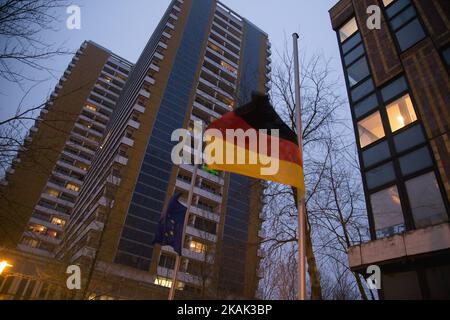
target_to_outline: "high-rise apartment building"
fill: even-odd
[[[348,253],[351,270],[365,274],[368,265],[380,265],[382,276],[380,295],[385,299],[403,299],[450,298],[450,227],[449,223],[450,171],[450,141],[449,137],[450,119],[450,24],[450,2],[445,0],[426,1],[416,0],[340,0],[330,11],[332,25],[337,34],[347,86],[358,149],[370,227],[371,241],[351,248]],[[368,7],[377,5],[381,10],[381,29],[368,29],[375,17],[368,14]]]
[[[124,86],[131,68],[133,64],[90,41],[84,43],[76,53],[27,136],[23,147],[3,181],[0,204],[0,222],[2,229],[0,235],[1,245],[9,247],[18,245],[18,249],[45,256],[53,256],[57,247],[61,244],[65,227],[68,222],[76,199],[104,133],[110,117],[114,111],[115,104]]]
[[[182,201],[186,202],[194,175],[193,203],[190,210],[177,286],[179,297],[254,298],[257,289],[259,261],[262,255],[259,245],[263,233],[260,229],[262,222],[260,196],[263,188],[260,182],[245,177],[209,171],[201,165],[195,176],[193,165],[173,165],[170,154],[177,141],[171,141],[172,131],[181,128],[192,128],[196,120],[205,125],[250,99],[252,91],[266,92],[270,60],[270,46],[267,35],[251,23],[217,1],[173,0],[164,15],[132,71],[109,124],[105,137],[86,177],[74,207],[63,244],[57,256],[68,262],[80,264],[89,276],[88,291],[99,295],[106,294],[115,298],[134,297],[138,298],[165,297],[172,282],[175,254],[169,247],[153,246],[153,241],[161,213],[174,192],[182,192]],[[193,154],[193,149],[186,146],[182,152]]]

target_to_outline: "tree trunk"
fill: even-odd
[[[316,260],[313,250],[312,242],[311,237],[311,231],[308,223],[307,222],[306,233],[306,256],[308,267],[308,274],[310,279],[311,295],[311,300],[322,300],[322,294],[319,271],[317,267]]]

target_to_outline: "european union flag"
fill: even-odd
[[[182,249],[182,240],[184,223],[187,209],[184,205],[179,202],[179,199],[181,195],[180,192],[172,197],[166,211],[162,213],[159,224],[156,236],[153,242],[155,244],[157,243],[163,245],[171,246],[181,257]]]

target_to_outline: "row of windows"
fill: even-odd
[[[375,88],[365,54],[364,46],[358,27],[356,19],[352,17],[339,31],[340,42],[354,116],[357,123],[359,146],[361,150],[362,165],[366,180],[366,186],[369,192],[369,204],[373,218],[376,237],[381,238],[404,232],[408,227],[419,228],[447,221],[448,216],[437,178],[433,170],[433,159],[424,134],[423,128],[418,122],[418,117],[404,77],[400,77],[378,90]],[[384,0],[387,18],[396,36],[400,49],[404,51],[422,39],[425,35],[419,22],[414,8],[409,0]],[[445,49],[443,55],[445,60]]]

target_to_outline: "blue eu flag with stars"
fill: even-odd
[[[166,211],[161,214],[161,216],[156,236],[153,242],[155,244],[159,244],[162,246],[171,246],[181,257],[182,245],[182,240],[185,217],[187,209],[184,205],[179,202],[180,194],[175,194],[171,199],[168,206]]]

